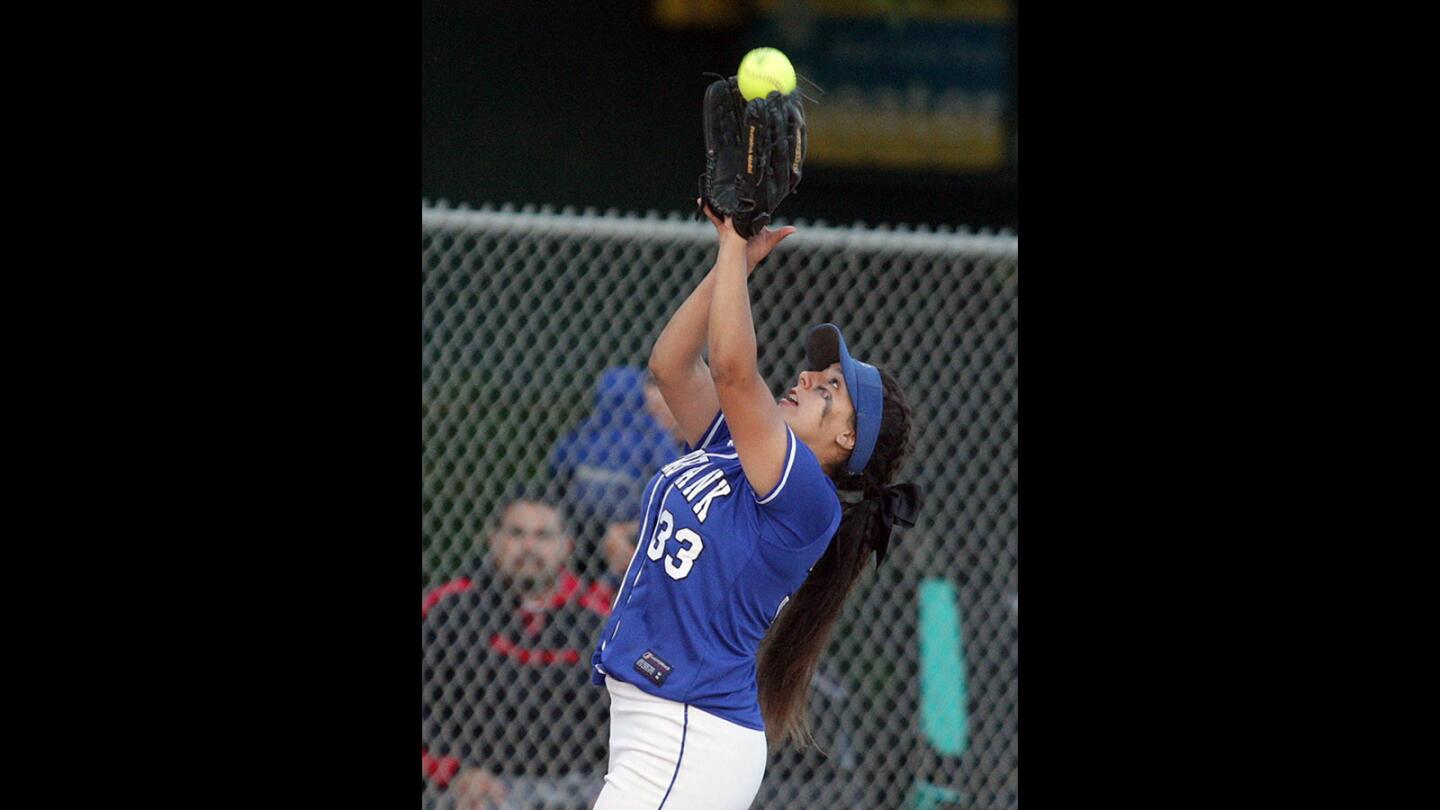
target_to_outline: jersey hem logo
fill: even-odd
[[[651,651],[647,650],[635,663],[634,668],[657,686],[662,686],[672,671],[672,667],[662,660]]]

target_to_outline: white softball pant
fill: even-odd
[[[609,768],[594,810],[747,810],[759,790],[767,761],[765,732],[746,728],[688,705],[658,698],[631,685],[607,677],[606,684],[610,697]]]

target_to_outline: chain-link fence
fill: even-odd
[[[422,209],[423,447],[424,803],[444,807],[463,789],[490,796],[495,807],[587,808],[603,783],[608,698],[604,689],[587,685],[589,656],[630,549],[640,488],[676,444],[666,428],[666,412],[647,397],[643,368],[659,328],[714,262],[714,230],[674,214],[666,218],[549,210],[458,210],[427,206]],[[790,387],[803,361],[802,335],[815,322],[838,322],[857,356],[894,372],[915,411],[915,450],[899,480],[914,480],[927,493],[919,524],[899,535],[884,565],[853,592],[811,693],[816,749],[774,751],[755,808],[1017,808],[1017,239],[1007,234],[798,224],[800,231],[778,248],[749,281],[762,372],[776,393]]]

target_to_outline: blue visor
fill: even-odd
[[[880,373],[875,367],[852,358],[838,326],[828,323],[811,327],[806,337],[807,364],[812,371],[825,369],[836,362],[840,363],[851,401],[856,413],[856,443],[846,467],[848,474],[859,474],[864,470],[873,452],[882,420],[884,396]]]

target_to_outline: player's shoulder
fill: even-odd
[[[786,450],[779,480],[771,490],[760,497],[761,504],[780,498],[787,490],[803,490],[804,496],[811,497],[827,494],[834,496],[836,489],[834,482],[825,471],[818,458],[808,445],[799,439],[791,428],[786,425]]]
[[[813,452],[790,431],[789,436],[790,444],[780,479],[770,491],[756,496],[756,509],[761,518],[762,536],[788,549],[809,548],[815,542],[830,538],[844,515],[836,483],[825,471]]]

